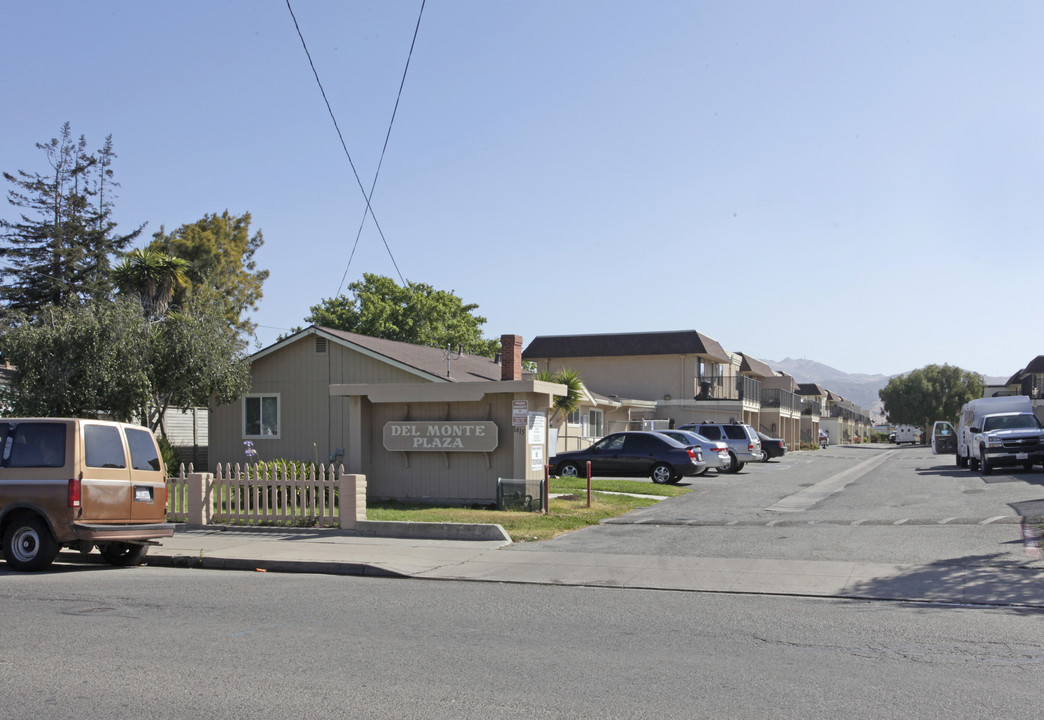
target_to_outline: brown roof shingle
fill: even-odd
[[[655,355],[672,355],[695,354],[706,355],[722,362],[729,362],[729,356],[718,342],[694,330],[680,331],[551,336],[537,336],[523,352],[523,359],[586,357],[609,357]]]

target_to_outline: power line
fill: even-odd
[[[392,261],[397,273],[404,285],[406,284],[377,219],[370,205],[370,201],[357,170],[351,157],[331,106],[322,84],[299,25],[291,6],[290,0],[285,0],[317,83],[342,146],[361,192],[366,202],[366,210],[372,218]]]
[[[403,72],[397,96],[386,134],[381,154],[367,200],[368,207],[374,191],[388,145],[392,128],[402,94],[408,70],[417,38],[426,0],[422,0],[421,6],[406,63]],[[364,210],[357,233],[355,242],[335,297],[340,295],[363,230],[367,214]]]

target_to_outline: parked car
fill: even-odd
[[[5,418],[0,421],[0,533],[3,555],[8,567],[22,571],[36,571],[49,567],[62,546],[75,549],[85,554],[97,546],[106,562],[116,565],[134,565],[142,562],[153,539],[173,536],[174,525],[166,522],[167,489],[165,468],[154,437],[147,428],[128,424],[83,419]]]
[[[679,429],[693,431],[711,440],[725,441],[729,445],[731,463],[726,472],[737,472],[742,469],[747,462],[760,461],[762,457],[760,440],[754,428],[749,425],[741,423],[719,423],[706,422],[681,425]]]
[[[655,432],[643,431],[630,431],[609,434],[586,449],[558,453],[551,461],[555,474],[561,477],[586,477],[586,463],[590,460],[592,476],[611,477],[645,476],[660,484],[677,482],[683,477],[700,474],[706,468],[700,447],[684,445],[673,439]]]
[[[726,471],[731,463],[728,445],[724,442],[711,440],[691,431],[681,430],[660,430],[659,432],[686,445],[699,445],[702,451],[703,460],[707,467],[701,474],[705,473],[710,469],[715,469],[720,472]]]
[[[762,462],[768,462],[771,458],[782,457],[788,450],[784,440],[772,437],[759,431],[757,434],[761,442],[762,454]]]

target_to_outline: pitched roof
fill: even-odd
[[[277,343],[254,354],[251,359],[256,359],[307,336],[316,335],[415,373],[433,381],[458,382],[500,381],[502,377],[502,366],[490,358],[425,346],[379,338],[313,325]]]
[[[1025,373],[1044,373],[1044,355],[1039,355],[1032,360],[1022,372]]]
[[[813,383],[799,383],[797,393],[801,395],[814,396],[826,396],[829,392],[817,384]]]
[[[705,355],[722,362],[730,362],[729,356],[718,342],[694,330],[681,331],[553,336],[537,336],[522,353],[522,359],[586,357],[616,357],[627,356],[696,354]]]
[[[769,365],[753,357],[741,352],[739,354],[743,359],[740,369],[741,372],[749,372],[759,377],[772,377],[776,374]]]

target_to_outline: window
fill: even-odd
[[[118,427],[99,425],[85,425],[83,429],[85,449],[85,463],[88,467],[103,468],[126,468],[126,459],[122,440]]]
[[[581,424],[581,418],[579,410],[571,412],[567,414],[567,423],[573,425],[577,425]]]
[[[65,466],[66,440],[66,425],[57,423],[23,423],[4,426],[2,435],[3,445],[3,463],[4,467],[21,468],[42,467],[55,468]]]
[[[244,397],[244,437],[259,437],[276,438],[280,436],[279,397],[278,393],[268,395],[252,395]]]
[[[130,451],[132,468],[135,470],[156,471],[160,470],[160,461],[158,456],[156,444],[148,431],[129,428],[125,428],[125,433]]]
[[[604,433],[604,414],[602,410],[593,409],[589,411],[587,432],[584,434],[588,437],[601,437]]]

